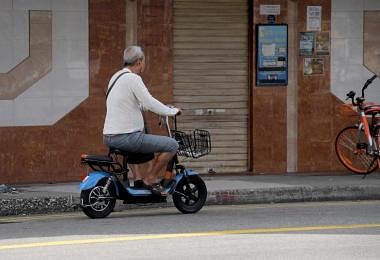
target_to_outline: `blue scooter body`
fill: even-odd
[[[130,196],[135,197],[139,197],[152,196],[152,192],[150,190],[141,188],[135,188],[122,185],[118,179],[112,175],[106,172],[100,171],[94,171],[89,173],[84,180],[80,183],[79,188],[81,191],[90,189],[96,186],[102,179],[111,177],[113,184],[115,188],[116,197],[120,199],[125,199],[123,195],[126,193]],[[175,179],[176,183],[170,187],[167,188],[166,191],[169,195],[173,193],[177,184],[187,175],[189,176],[194,175],[198,175],[198,173],[192,170],[182,171],[176,175]],[[124,190],[120,189],[124,188]]]

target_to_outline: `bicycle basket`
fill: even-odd
[[[205,130],[196,129],[189,134],[181,131],[175,130],[171,130],[173,138],[175,138],[179,145],[179,148],[177,153],[179,156],[197,158],[201,157],[210,153],[211,149],[211,142],[210,133]]]

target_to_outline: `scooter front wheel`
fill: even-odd
[[[105,185],[100,183],[98,185],[90,189],[86,190],[82,190],[80,195],[82,211],[90,218],[103,218],[109,215],[113,210],[115,206],[116,200],[114,197],[114,193],[113,184],[110,185],[105,193],[103,189]]]
[[[203,180],[197,175],[192,175],[179,181],[172,196],[173,198],[173,202],[176,208],[181,212],[185,214],[194,213],[198,212],[202,208],[206,201],[207,195],[207,189],[205,184]]]

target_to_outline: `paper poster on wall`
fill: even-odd
[[[309,56],[313,55],[314,45],[314,32],[301,32],[300,35],[300,42],[299,51],[299,55],[305,56]]]
[[[280,9],[281,11],[280,5],[260,5],[260,15],[280,15]]]
[[[307,31],[321,31],[321,25],[322,7],[320,6],[307,6]]]
[[[288,79],[288,46],[287,35],[288,33],[286,24],[259,24],[256,28],[257,36],[256,34],[257,39],[256,76],[256,84],[259,86],[282,85],[287,85]]]
[[[322,58],[304,58],[304,65],[303,72],[304,70],[304,75],[308,76],[311,75],[319,75],[324,73],[324,59]]]
[[[317,55],[329,55],[330,51],[330,33],[328,32],[319,32],[317,33],[316,34],[315,47],[315,51]]]

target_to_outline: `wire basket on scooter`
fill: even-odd
[[[205,130],[196,129],[189,134],[181,131],[176,130],[172,130],[172,136],[178,141],[179,147],[177,154],[180,156],[188,157],[197,158],[201,157],[210,153],[211,149],[211,142],[210,133]]]

